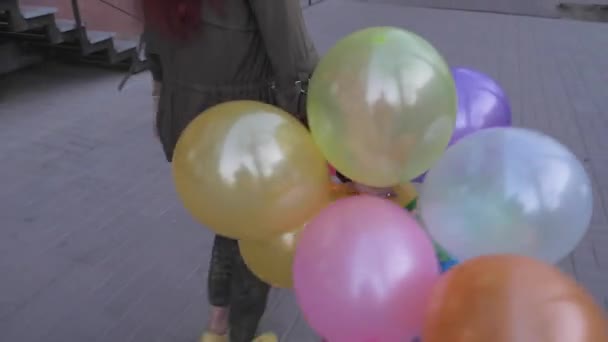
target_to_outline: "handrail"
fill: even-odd
[[[76,30],[78,33],[80,41],[84,49],[85,44],[88,42],[88,37],[86,33],[84,24],[83,24],[79,8],[78,0],[71,0],[73,16],[76,24]]]
[[[73,15],[76,23],[77,28],[79,29],[83,28],[83,25],[80,13],[79,7],[78,0],[71,0],[72,6]]]
[[[104,4],[128,16],[138,21],[139,21],[143,20],[134,14],[116,5],[111,3],[107,0],[97,0]]]

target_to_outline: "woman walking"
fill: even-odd
[[[301,98],[303,89],[318,60],[317,54],[305,28],[299,0],[142,0],[145,23],[144,39],[159,101],[156,119],[156,130],[168,161],[172,160],[173,151],[180,134],[194,118],[209,107],[231,100],[254,100],[276,105],[305,121],[304,102]],[[206,331],[201,338],[202,342],[230,341],[235,342],[249,342],[253,340],[261,317],[265,309],[269,286],[252,274],[244,263],[236,241],[220,236],[215,236],[208,277],[208,298],[211,305],[210,320]]]

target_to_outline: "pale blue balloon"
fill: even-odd
[[[456,258],[462,261],[482,255],[503,253],[524,255],[537,258],[550,263],[556,263],[573,251],[587,231],[592,217],[593,199],[590,179],[582,164],[567,148],[552,138],[538,132],[519,128],[492,128],[477,132],[463,139],[451,147],[429,173],[421,190],[419,202],[422,218],[432,238]]]

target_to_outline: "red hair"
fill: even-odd
[[[163,34],[172,38],[183,40],[187,39],[200,27],[201,21],[201,11],[203,8],[203,2],[208,2],[215,10],[219,10],[221,0],[141,0],[145,24],[153,28]]]

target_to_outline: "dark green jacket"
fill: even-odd
[[[300,95],[300,84],[307,81],[318,61],[318,56],[306,29],[299,0],[222,0],[223,10],[217,13],[208,6],[203,6],[201,27],[186,43],[167,39],[150,28],[146,28],[144,38],[148,55],[152,57],[152,69],[158,71],[156,77],[162,84],[157,125],[159,133],[167,158],[171,160],[173,149],[180,134],[190,121],[207,108],[225,101],[246,99],[275,104],[303,120],[305,111]]]

